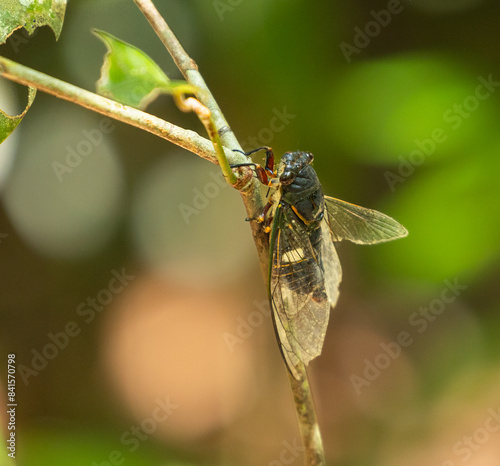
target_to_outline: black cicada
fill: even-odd
[[[283,357],[294,378],[300,378],[295,367],[300,361],[306,365],[321,353],[329,318],[330,308],[335,306],[339,293],[338,289],[342,276],[341,267],[333,242],[346,240],[359,244],[374,244],[404,237],[409,233],[403,226],[390,217],[380,212],[355,205],[324,195],[317,174],[311,165],[313,154],[306,152],[286,152],[281,159],[277,171],[274,170],[274,156],[269,146],[244,154],[248,155],[259,150],[266,150],[266,167],[251,163],[237,164],[232,167],[251,165],[255,168],[258,179],[275,190],[264,210],[257,220],[265,223],[266,231],[270,232],[269,296],[275,330]]]

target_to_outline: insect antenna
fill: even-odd
[[[266,151],[270,149],[270,148],[265,146],[256,149],[250,150],[252,151],[245,152],[241,150],[237,149],[233,149],[233,151],[238,152],[246,156],[249,156],[254,153],[262,150],[266,150]]]

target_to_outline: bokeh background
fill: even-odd
[[[495,1],[477,0],[348,1],[220,0],[157,0],[158,7],[196,62],[245,149],[271,144],[277,154],[298,149],[314,152],[316,169],[327,194],[388,213],[407,227],[411,235],[404,240],[368,248],[343,243],[338,248],[344,271],[340,300],[331,318],[323,353],[309,368],[329,465],[346,466],[498,465],[500,461],[499,255],[500,141],[500,11]],[[257,258],[239,194],[224,185],[217,167],[156,137],[41,93],[15,133],[0,148],[0,283],[1,354],[17,354],[17,464],[23,466],[86,465],[258,465],[303,464],[300,440],[286,374],[276,345]],[[49,28],[42,28],[30,39],[19,30],[0,50],[0,54],[93,91],[105,50],[89,29],[101,28],[149,53],[173,79],[181,78],[167,53],[131,0],[81,0],[69,3],[63,32],[57,44]],[[181,114],[166,95],[153,103],[147,110],[182,126],[204,133],[194,116]],[[24,107],[26,89],[1,79],[0,107],[14,112]],[[2,400],[6,393],[6,360],[1,371]]]

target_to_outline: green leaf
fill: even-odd
[[[194,93],[196,88],[183,81],[171,81],[154,61],[138,48],[120,40],[106,32],[94,29],[93,33],[104,42],[108,50],[101,71],[101,76],[96,85],[98,93],[124,104],[143,109],[161,93],[179,94],[186,93]]]
[[[28,102],[24,110],[20,115],[14,116],[10,116],[1,110],[0,111],[0,143],[2,143],[14,130],[23,118],[31,106],[34,100],[36,93],[36,89],[31,87],[30,86],[29,91]]]
[[[58,39],[62,29],[67,0],[0,0],[0,44],[5,43],[6,39],[16,30],[23,27],[31,34],[38,27],[49,25],[54,32],[57,40]]]

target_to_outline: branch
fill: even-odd
[[[214,146],[217,159],[226,182],[232,186],[234,186],[238,183],[238,179],[232,169],[224,152],[220,138],[215,126],[209,109],[198,100],[196,98],[190,97],[186,99],[183,94],[174,94],[173,96],[175,101],[180,109],[187,112],[193,111],[198,117],[203,124]]]
[[[178,67],[188,82],[202,91],[196,96],[210,111],[216,129],[224,146],[233,149],[242,149],[229,126],[222,112],[198,70],[198,66],[188,55],[164,19],[160,14],[151,0],[133,0],[137,5],[169,52]],[[255,218],[262,212],[263,206],[259,183],[255,177],[240,190],[244,204],[249,218]],[[269,245],[268,236],[257,222],[250,222],[251,227],[258,254],[263,275],[267,281],[267,275],[269,255]],[[248,161],[242,154],[235,153],[239,161],[234,163],[243,163]]]
[[[212,117],[224,146],[242,150],[223,114],[198,70],[198,66],[188,55],[152,2],[151,0],[134,0],[164,44],[187,81],[203,91],[197,96],[202,103],[211,110]],[[288,372],[301,434],[306,451],[307,464],[311,466],[317,466],[326,464],[323,451],[322,441],[306,370],[304,365],[301,363],[295,367],[301,379],[297,380]],[[260,261],[261,269],[266,283],[269,278],[269,241],[268,236],[257,222],[250,222]],[[243,195],[243,199],[249,218],[256,218],[262,211],[263,205],[260,193],[259,183],[255,178]]]
[[[317,421],[316,412],[307,374],[304,364],[300,362],[299,364],[294,366],[301,379],[296,380],[292,374],[288,372],[289,381],[291,386],[298,417],[299,427],[305,448],[306,464],[310,466],[319,466],[326,465],[320,429]]]
[[[235,149],[242,149],[229,126],[222,112],[201,75],[195,62],[186,52],[172,31],[151,0],[133,0],[137,5],[169,52],[177,66],[188,82],[204,91],[197,96],[202,103],[210,109],[214,123],[225,146]]]
[[[218,163],[212,143],[195,132],[181,128],[157,117],[82,89],[4,58],[0,56],[0,75],[18,83],[33,87],[62,99],[72,102],[101,114],[147,131],[186,149],[213,163]],[[243,163],[247,161],[245,157],[228,149],[241,149],[225,118],[199,72],[196,64],[186,53],[168,26],[150,0],[134,0],[165,45],[188,82],[202,90],[197,97],[210,111],[216,130],[224,146],[225,164]],[[325,465],[320,433],[305,368],[301,363],[296,368],[302,378],[298,381],[289,375],[302,437],[306,448],[306,457],[309,465]],[[241,192],[248,217],[255,218],[262,212],[263,206],[259,183],[250,170],[244,168],[240,170],[247,176],[241,176],[234,187]],[[268,236],[257,222],[250,223],[264,279],[268,281],[269,247]],[[226,165],[223,170],[231,169]]]
[[[149,132],[180,146],[213,163],[217,163],[212,143],[193,131],[184,129],[152,115],[114,101],[26,67],[3,57],[0,57],[0,74],[6,78],[18,83],[33,87],[62,99],[72,102],[101,114],[118,120]],[[228,159],[234,158],[234,153],[226,149]]]

